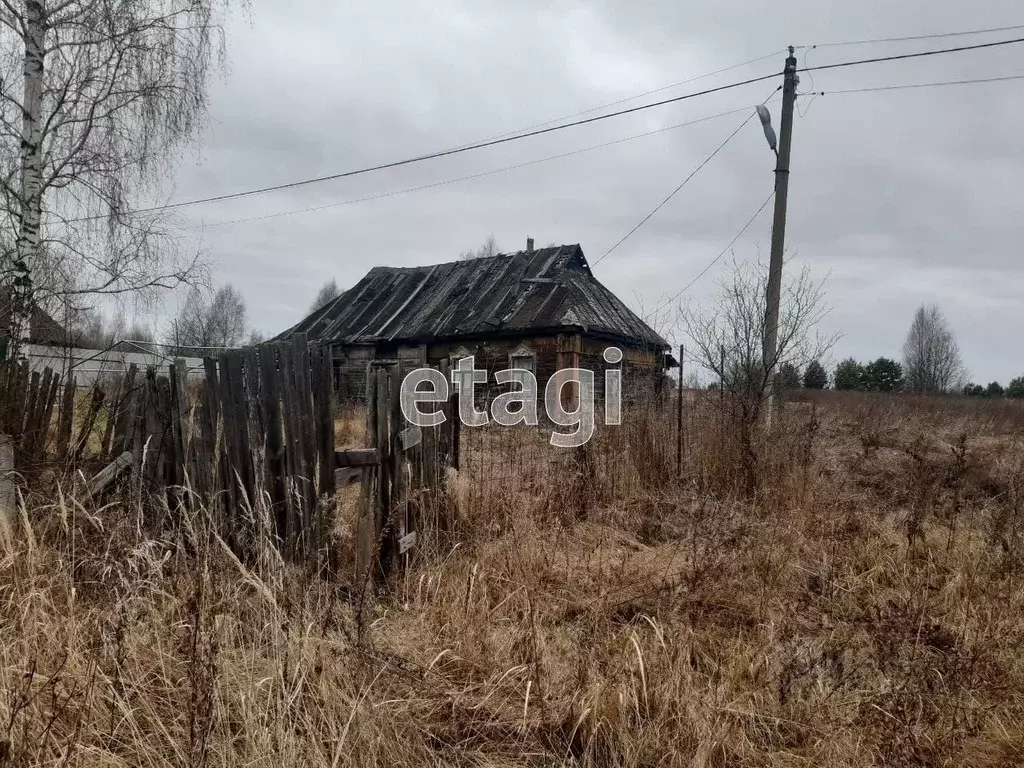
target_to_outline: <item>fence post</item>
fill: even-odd
[[[682,472],[684,445],[683,405],[684,383],[684,346],[680,343],[678,364],[679,363],[677,408],[677,475],[681,477]]]

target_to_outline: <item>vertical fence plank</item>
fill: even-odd
[[[54,373],[51,376],[51,383],[48,395],[45,399],[45,403],[42,409],[40,422],[41,427],[38,439],[36,445],[36,453],[35,460],[40,461],[44,458],[49,437],[49,429],[60,385],[60,376]]]
[[[169,486],[183,485],[185,476],[184,439],[178,413],[179,386],[173,361],[167,367],[168,394],[167,399],[167,432],[165,453],[167,457],[166,472],[166,481]]]
[[[260,402],[262,423],[265,431],[265,474],[269,478],[268,489],[273,507],[276,531],[279,546],[284,543],[287,532],[287,508],[285,502],[285,466],[281,425],[280,382],[277,359],[277,347],[272,344],[264,344],[259,349],[259,355],[261,386],[261,398]]]
[[[15,401],[18,405],[18,410],[15,411],[12,425],[11,436],[14,442],[16,450],[22,438],[24,430],[24,411],[21,406],[30,398],[30,370],[27,363],[22,362],[17,365],[16,397]],[[16,453],[15,462],[18,458]]]
[[[107,399],[107,417],[106,422],[101,440],[99,457],[105,462],[109,460],[113,452],[113,440],[117,417],[117,413],[123,393],[125,383],[123,375],[118,381],[112,396]]]
[[[248,460],[248,430],[246,420],[244,386],[241,354],[233,350],[225,353],[221,358],[221,401],[224,415],[222,428],[229,475],[227,479],[228,496],[231,507],[228,513],[228,523],[234,534],[232,539],[237,546],[241,542],[242,501],[246,494],[251,496],[252,486],[250,464]]]
[[[155,391],[155,371],[152,367],[148,367],[143,381],[136,394],[133,412],[133,424],[131,434],[133,458],[133,465],[136,469],[138,480],[140,484],[144,481],[148,469],[146,443],[147,412],[149,408],[149,402]]]
[[[406,457],[402,446],[401,435],[404,428],[404,420],[401,410],[400,401],[401,369],[399,364],[388,368],[389,388],[389,469],[392,485],[388,525],[388,547],[392,564],[399,554],[399,540],[409,531],[406,471]]]
[[[76,443],[75,454],[75,460],[80,461],[87,447],[88,441],[94,427],[97,416],[105,398],[105,394],[98,384],[94,384],[91,395],[88,409],[85,420],[82,424]]]
[[[170,378],[163,376],[158,376],[156,380],[156,397],[153,410],[154,428],[151,432],[155,446],[154,478],[157,488],[163,488],[175,482],[173,474],[173,442],[171,418],[171,387]]]
[[[322,347],[316,359],[314,390],[316,436],[318,453],[319,483],[318,490],[320,494],[334,493],[334,428],[332,410],[331,377],[331,352],[329,347]]]
[[[279,348],[280,362],[279,377],[283,414],[283,434],[287,527],[286,549],[289,557],[295,558],[299,550],[304,512],[297,478],[302,472],[299,443],[295,380],[295,363],[292,345],[282,344]]]
[[[204,360],[204,379],[201,398],[200,447],[197,456],[202,478],[202,491],[210,497],[215,509],[222,510],[225,502],[220,492],[226,488],[225,458],[222,443],[218,439],[222,418],[219,375],[216,359],[208,357]],[[220,513],[219,528],[222,535],[226,535],[223,512]]]
[[[138,400],[137,393],[137,386],[135,382],[138,372],[138,364],[132,363],[129,367],[123,382],[121,397],[116,405],[115,422],[113,438],[113,447],[110,451],[111,455],[131,449],[132,435],[132,430],[134,426],[134,409]]]
[[[33,435],[34,429],[33,418],[40,387],[40,371],[33,371],[27,390],[27,396],[26,405],[21,414],[21,426],[19,438],[17,445],[16,461],[21,471],[25,469],[24,460],[24,455]]]
[[[53,373],[47,366],[41,376],[38,371],[33,373],[32,383],[33,395],[26,410],[26,425],[22,448],[22,471],[29,469],[34,462],[36,447],[42,427],[42,412],[49,394],[50,386]]]
[[[393,478],[391,454],[390,403],[390,377],[386,368],[380,367],[377,373],[377,416],[376,447],[379,458],[375,525],[377,534],[376,547],[379,553],[380,572],[385,575],[389,572],[391,551],[390,543],[386,537],[392,502],[391,495]]]
[[[316,567],[320,572],[331,563],[330,531],[335,507],[334,488],[335,461],[334,456],[334,428],[331,405],[331,357],[330,346],[317,349],[312,356],[313,423],[315,436],[317,477],[314,546],[317,558]]]
[[[292,337],[296,398],[296,416],[299,428],[296,445],[300,457],[299,462],[302,496],[304,504],[304,527],[310,527],[316,505],[315,480],[315,436],[313,430],[312,399],[310,381],[310,357],[306,334],[296,333]],[[306,535],[305,544],[309,546],[311,530],[303,530]]]
[[[357,579],[360,595],[372,589],[377,549],[378,534],[376,522],[378,518],[376,505],[377,495],[376,487],[379,482],[379,466],[370,466],[365,472],[361,493],[358,524]],[[377,383],[378,369],[368,364],[366,375],[366,388],[367,402],[366,406],[367,436],[371,447],[377,447],[378,406],[377,397],[378,390]]]
[[[186,360],[177,357],[170,367],[172,401],[171,406],[171,419],[174,438],[175,467],[174,471],[176,483],[182,485],[194,483],[194,466],[189,459],[188,433],[189,415]]]
[[[246,421],[248,434],[247,457],[252,478],[252,491],[251,500],[255,509],[265,509],[265,494],[267,486],[265,472],[265,431],[261,407],[262,390],[258,349],[249,346],[242,354],[244,372]]]

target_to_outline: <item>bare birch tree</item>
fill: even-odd
[[[223,61],[223,38],[219,24],[228,0],[0,0],[0,190],[15,246],[0,275],[13,284],[19,305],[13,338],[25,337],[26,309],[35,298],[35,289],[68,298],[85,293],[122,294],[146,288],[171,288],[192,277],[199,265],[197,256],[180,252],[159,210],[139,209],[137,200],[158,198],[177,150],[197,133],[207,110],[207,82],[213,66]]]
[[[918,307],[903,348],[904,359],[905,387],[907,391],[922,394],[939,394],[959,390],[967,380],[966,372],[957,343],[943,315],[936,304]]]
[[[336,280],[332,278],[321,286],[310,308],[310,312],[314,312],[332,301],[339,296],[341,292],[337,284]]]
[[[492,234],[487,237],[482,245],[475,250],[468,250],[459,255],[460,260],[467,260],[477,258],[493,257],[500,254],[500,247],[494,235]]]
[[[700,365],[713,373],[730,396],[725,400],[747,461],[747,470],[752,473],[756,460],[756,428],[766,404],[773,375],[784,363],[799,369],[824,356],[838,340],[838,335],[822,335],[816,328],[830,309],[824,302],[824,280],[814,280],[807,267],[790,275],[783,281],[779,316],[777,354],[765,368],[762,343],[765,333],[768,267],[764,262],[734,262],[720,285],[720,292],[709,308],[680,307],[683,331],[688,338],[687,353]]]
[[[208,298],[200,289],[194,288],[189,293],[170,329],[170,348],[175,355],[203,357],[212,349],[239,347],[246,340],[248,315],[244,297],[235,287],[229,284],[220,288]]]

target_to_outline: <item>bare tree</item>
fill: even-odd
[[[683,329],[689,340],[686,351],[704,368],[712,372],[731,396],[725,400],[737,430],[740,443],[747,455],[749,472],[757,460],[755,440],[759,421],[769,393],[769,383],[783,362],[800,369],[823,355],[839,340],[837,335],[822,336],[817,330],[818,324],[830,309],[824,302],[824,281],[814,280],[807,267],[787,278],[782,287],[776,357],[764,366],[762,342],[765,332],[765,312],[767,292],[768,268],[764,262],[734,262],[723,280],[717,300],[708,309],[680,307]]]
[[[229,283],[220,288],[208,299],[200,289],[194,288],[189,293],[170,329],[170,346],[174,354],[184,356],[203,356],[212,348],[228,348],[240,346],[246,340],[247,320],[247,311],[243,295]]]
[[[66,343],[70,346],[86,349],[103,350],[122,348],[127,351],[151,351],[155,336],[150,328],[136,320],[128,321],[123,310],[119,309],[110,319],[94,307],[90,307],[75,313],[66,330]]]
[[[958,346],[945,318],[937,305],[920,306],[916,312],[903,347],[905,380],[905,390],[922,394],[937,394],[960,390],[968,377]]]
[[[16,245],[0,274],[13,284],[19,304],[14,339],[26,337],[27,313],[37,289],[67,297],[93,293],[121,294],[147,288],[169,288],[188,280],[199,266],[198,255],[185,256],[176,248],[160,210],[135,208],[133,200],[157,198],[178,149],[197,133],[207,110],[207,84],[212,65],[223,61],[223,38],[219,24],[228,0],[3,0],[0,10],[0,190]],[[49,277],[37,280],[45,254],[49,254]]]
[[[492,257],[500,254],[500,246],[492,233],[485,240],[481,246],[475,250],[468,250],[459,255],[460,260],[466,260],[478,258]]]
[[[321,286],[310,308],[311,313],[321,308],[332,301],[339,296],[341,292],[337,284],[336,279],[332,278]]]

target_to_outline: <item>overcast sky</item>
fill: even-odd
[[[249,18],[233,18],[228,31],[230,70],[213,86],[211,124],[197,153],[183,158],[170,200],[205,197],[357,168],[486,138],[683,80],[776,51],[776,56],[631,103],[639,103],[782,70],[785,45],[822,47],[797,51],[801,67],[1024,35],[1024,30],[974,37],[829,47],[824,43],[918,35],[1024,24],[1024,7],[1014,0],[968,3],[931,0],[798,0],[781,15],[760,2],[515,2],[491,0],[380,3],[256,2]],[[844,334],[832,357],[897,357],[914,309],[923,302],[939,303],[956,333],[972,378],[985,382],[1024,374],[1024,184],[1023,80],[977,85],[799,98],[794,134],[786,250],[828,279],[829,329]],[[252,324],[271,335],[300,320],[321,283],[332,277],[347,288],[375,265],[418,265],[451,260],[494,233],[503,249],[579,242],[592,263],[638,222],[738,126],[748,111],[521,168],[376,200],[219,226],[223,222],[339,203],[498,169],[749,106],[764,99],[781,78],[507,145],[319,185],[186,209],[187,237],[202,244],[214,264],[218,282],[232,282],[247,298]],[[636,309],[649,312],[689,282],[735,235],[772,189],[774,161],[755,119],[651,220],[594,269],[598,278]],[[1024,44],[994,49],[801,75],[801,92],[1024,74]],[[769,206],[734,247],[739,259],[766,257],[772,216]],[[721,269],[715,267],[682,298],[699,304],[710,301]],[[672,324],[658,329],[678,343]],[[780,100],[771,102],[776,127]]]

